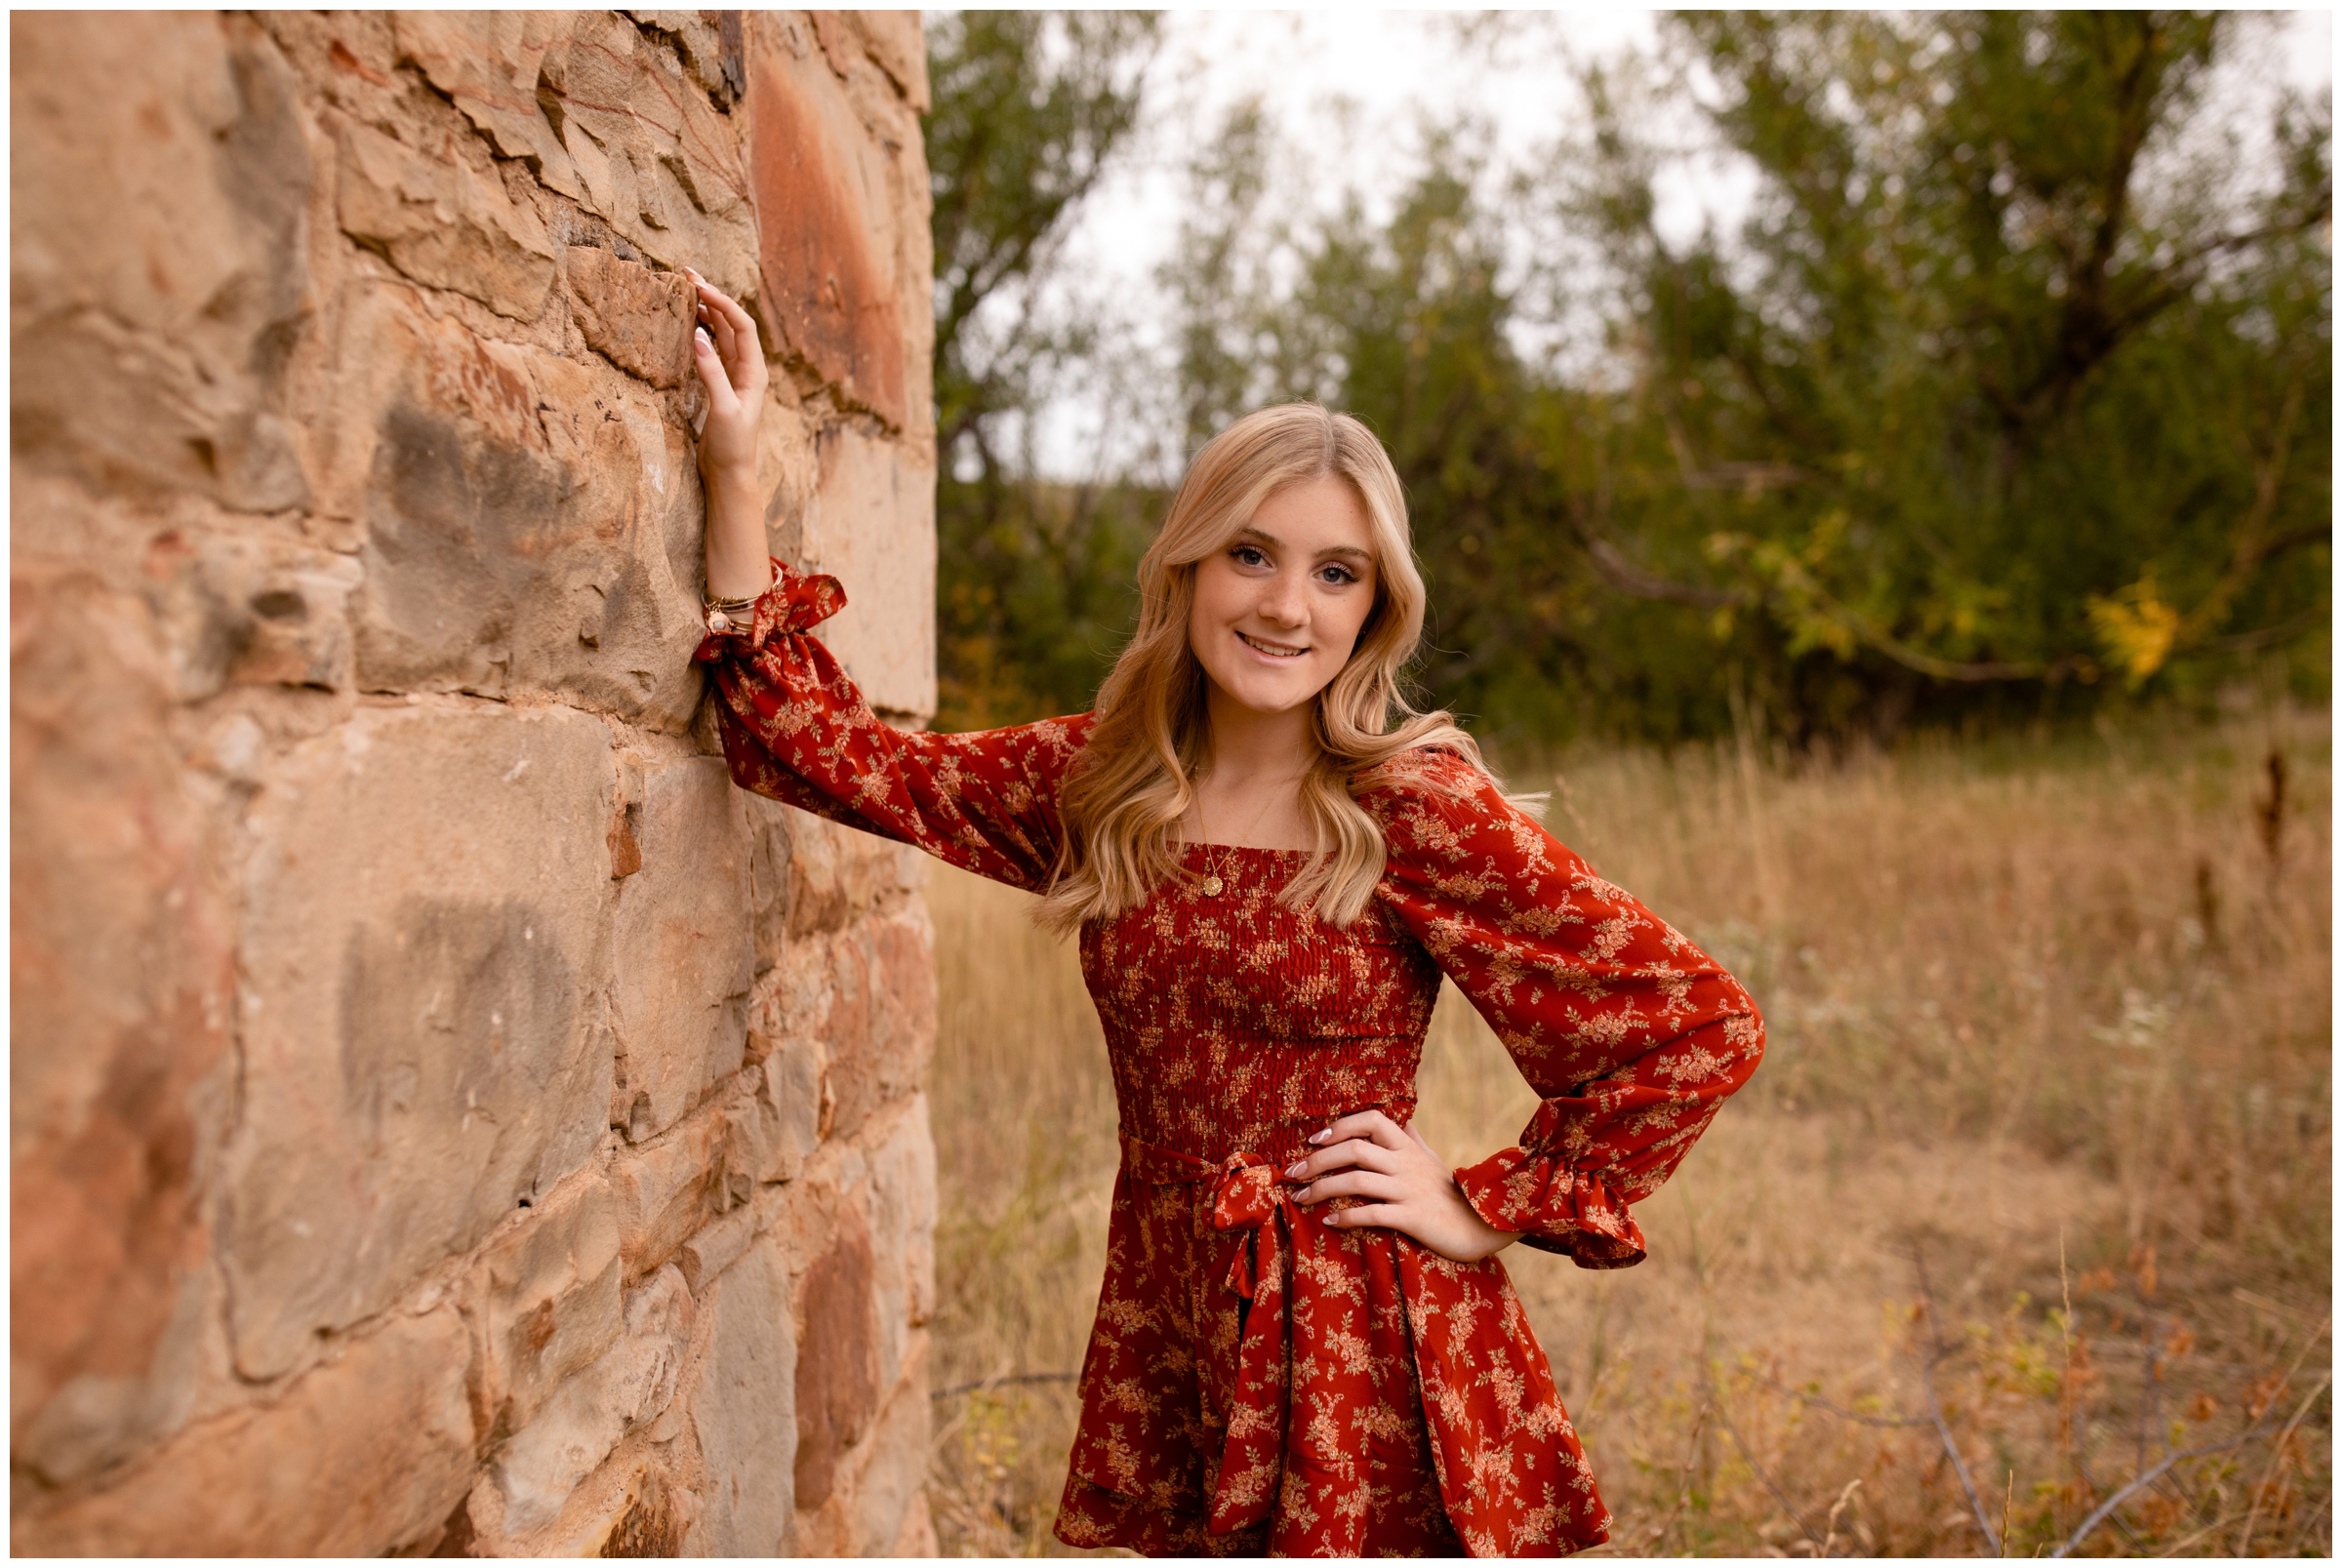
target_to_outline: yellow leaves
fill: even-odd
[[[2180,612],[2159,599],[2152,570],[2135,583],[2110,596],[2090,595],[2085,606],[2090,623],[2117,665],[2125,671],[2129,685],[2135,688],[2160,669],[2171,654],[2181,623]]]
[[[1792,648],[1798,651],[1817,646],[1826,649],[1842,662],[1851,662],[1859,649],[1859,639],[1854,629],[1843,622],[1828,615],[1806,611],[1799,605],[1794,624]]]

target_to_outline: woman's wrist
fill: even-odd
[[[1490,1224],[1474,1210],[1459,1190],[1467,1216],[1466,1228],[1474,1233],[1474,1239],[1470,1258],[1455,1260],[1469,1262],[1494,1255],[1519,1241],[1523,1232],[1505,1230]]]
[[[762,594],[771,584],[772,573],[752,476],[729,473],[709,476],[707,481],[707,587],[709,598],[724,600],[751,598]]]

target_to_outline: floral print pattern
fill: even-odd
[[[1631,1266],[1645,1250],[1630,1208],[1661,1184],[1762,1054],[1762,1023],[1745,990],[1697,947],[1561,846],[1459,757],[1424,750],[1353,784],[1384,830],[1389,862],[1374,904],[1345,931],[1276,902],[1303,854],[1189,845],[1179,880],[1080,934],[1082,971],[1103,1021],[1118,1093],[1123,1151],[1110,1221],[1108,1272],[1081,1382],[1082,1413],[1057,1530],[1068,1544],[1167,1554],[1555,1554],[1606,1541],[1609,1518],[1516,1295],[1497,1259],[1459,1265],[1385,1228],[1342,1229],[1293,1202],[1279,1173],[1332,1118],[1372,1107],[1410,1121],[1419,1053],[1443,973],[1493,1025],[1542,1101],[1518,1145],[1455,1174],[1468,1200],[1488,1223],[1592,1268]],[[1058,786],[1088,735],[1086,715],[958,737],[902,733],[880,723],[811,629],[845,603],[836,582],[779,571],[747,632],[707,639],[726,757],[738,784],[1019,887],[1044,888],[1059,857]]]

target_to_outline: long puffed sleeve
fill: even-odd
[[[1426,751],[1401,758],[1359,798],[1384,826],[1389,864],[1378,894],[1491,1025],[1542,1101],[1518,1144],[1455,1174],[1469,1202],[1487,1223],[1589,1267],[1630,1266],[1645,1256],[1645,1240],[1628,1209],[1670,1176],[1727,1097],[1750,1078],[1763,1050],[1762,1021],[1745,989],[1691,943],[1584,863],[1503,796],[1486,777],[1450,753]]]
[[[979,733],[948,736],[898,731],[880,722],[826,646],[806,633],[847,603],[835,578],[800,575],[776,560],[776,582],[756,605],[750,631],[707,636],[695,657],[710,665],[725,754],[733,780],[742,786],[858,828],[911,845],[966,869],[1031,891],[1045,887],[1059,857],[1058,785],[1088,733],[1087,715]]]

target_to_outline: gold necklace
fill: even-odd
[[[1199,886],[1206,897],[1216,898],[1222,894],[1225,884],[1207,849],[1207,874]]]
[[[1216,859],[1211,852],[1214,848],[1232,849],[1239,846],[1232,845],[1214,846],[1207,843],[1202,845],[1206,850],[1207,873],[1198,886],[1206,898],[1217,898],[1225,891],[1227,884],[1219,870],[1228,863],[1223,859]],[[1275,790],[1267,791],[1268,800],[1243,830],[1248,833],[1256,829],[1277,798]],[[1287,783],[1296,784],[1306,773]]]

